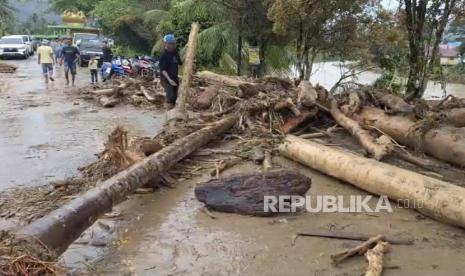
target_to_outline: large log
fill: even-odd
[[[375,96],[380,103],[388,108],[389,108],[392,113],[409,113],[414,111],[414,106],[407,103],[404,99],[399,96],[389,93],[377,92],[376,91]]]
[[[231,87],[239,88],[238,87],[242,84],[248,83],[246,82],[234,77],[217,74],[209,71],[201,71],[196,74],[197,77],[204,80],[209,83],[214,84],[219,84]]]
[[[279,146],[279,150],[282,155],[329,175],[352,184],[357,187],[374,194],[387,196],[393,200],[402,200],[416,206],[409,206],[424,214],[440,221],[448,223],[465,228],[465,188],[461,187],[404,169],[359,156],[352,153],[336,149],[292,136],[287,136],[284,142]]]
[[[343,127],[356,138],[361,145],[377,160],[381,160],[383,157],[389,153],[389,146],[387,145],[378,144],[373,136],[366,130],[361,127],[358,122],[348,117],[338,108],[336,99],[332,99],[331,102],[330,113],[337,123]]]
[[[461,167],[465,167],[465,128],[458,128],[447,125],[442,126],[426,131],[421,139],[417,139],[411,132],[416,122],[410,117],[401,115],[391,116],[387,114],[381,109],[370,107],[364,107],[359,115],[360,119],[364,121],[366,124],[371,125],[379,129],[400,143],[409,146],[413,148],[418,147],[422,148],[425,152],[439,159],[452,163]]]
[[[39,241],[48,248],[59,254],[63,253],[73,241],[77,238],[103,214],[110,211],[114,205],[126,200],[127,196],[150,181],[150,180],[164,172],[173,165],[200,147],[209,142],[212,138],[233,126],[237,120],[238,116],[230,116],[197,131],[176,141],[152,155],[133,165],[127,169],[115,175],[64,206],[20,229],[19,235]]]
[[[189,97],[189,91],[193,73],[194,67],[194,63],[197,49],[198,39],[198,35],[200,27],[199,23],[193,22],[191,26],[191,29],[188,41],[186,53],[183,67],[183,71],[181,84],[179,88],[179,93],[180,93],[179,97],[177,101],[177,108],[182,111],[185,110],[186,99]]]
[[[453,108],[451,109],[442,111],[442,112],[445,116],[448,123],[452,124],[453,126],[460,127],[465,127],[465,108]]]

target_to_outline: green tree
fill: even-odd
[[[9,22],[12,22],[14,18],[14,13],[15,13],[14,9],[10,6],[7,0],[0,0],[0,36],[2,36],[7,33],[9,26],[10,28]]]
[[[463,1],[455,0],[404,0],[405,22],[408,36],[409,46],[409,73],[407,85],[407,98],[411,99],[422,97],[427,86],[428,81],[432,72],[437,68],[441,69],[439,65],[438,51],[444,32],[453,12],[459,7],[463,12]]]
[[[271,6],[268,12],[268,16],[273,22],[273,31],[284,36],[288,36],[295,46],[296,66],[299,72],[300,79],[309,79],[312,72],[313,64],[317,56],[323,53],[329,53],[333,55],[343,55],[343,58],[353,58],[356,51],[352,51],[359,45],[360,41],[357,36],[360,24],[366,15],[366,11],[365,6],[370,2],[366,0],[347,1],[345,0],[297,0],[293,1],[281,0],[271,0]]]

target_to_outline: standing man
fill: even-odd
[[[77,47],[73,46],[70,39],[66,39],[65,45],[62,49],[61,54],[61,64],[65,63],[64,64],[64,67],[66,82],[67,87],[69,84],[69,77],[68,73],[71,72],[72,78],[72,86],[75,86],[75,79],[77,67],[77,62],[80,55],[79,51]]]
[[[178,74],[178,68],[182,63],[179,53],[176,46],[176,40],[174,34],[169,34],[164,37],[164,51],[160,58],[159,63],[161,74],[160,78],[161,82],[166,94],[166,102],[165,106],[167,109],[171,109],[175,106],[177,98],[179,81]]]
[[[62,59],[61,58],[61,55],[63,46],[61,38],[60,40],[59,38],[56,42],[55,46],[53,48],[55,56],[56,64],[58,67],[58,60]]]
[[[103,62],[107,62],[111,63],[112,62],[113,54],[111,49],[108,45],[107,41],[104,41],[102,47],[103,58]]]
[[[42,69],[43,74],[45,78],[45,82],[48,83],[48,80],[54,81],[53,76],[53,66],[54,62],[53,49],[48,45],[49,43],[48,41],[44,39],[41,46],[37,49],[38,57],[38,64],[40,64]]]

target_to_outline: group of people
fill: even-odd
[[[47,40],[43,40],[41,45],[37,50],[38,58],[38,62],[41,66],[46,84],[49,80],[54,81],[53,75],[54,65],[58,65],[63,66],[65,75],[66,83],[67,87],[69,84],[69,74],[71,74],[71,85],[75,87],[75,82],[77,70],[77,64],[79,59],[80,53],[78,48],[72,45],[71,39],[65,39],[63,40],[57,40],[50,42]],[[98,62],[95,56],[91,56],[88,66],[91,74],[91,82],[94,83],[98,82]],[[112,51],[105,41],[102,47],[103,55],[103,62],[111,62],[112,58]]]
[[[49,80],[54,82],[53,73],[53,69],[54,65],[59,64],[60,66],[64,66],[65,77],[66,81],[66,85],[69,85],[69,73],[71,73],[71,83],[73,87],[75,84],[75,78],[77,70],[77,63],[80,54],[78,48],[72,45],[71,39],[65,39],[63,45],[59,44],[54,45],[54,49],[50,46],[50,42],[47,40],[43,40],[41,46],[37,50],[38,58],[38,62],[41,66],[44,77],[47,84]]]
[[[71,82],[73,87],[75,85],[76,65],[80,54],[78,48],[72,45],[71,40],[67,39],[62,47],[61,43],[55,43],[53,49],[47,40],[43,41],[41,46],[37,49],[38,57],[38,62],[41,66],[46,82],[50,81],[54,81],[53,76],[53,65],[56,64],[64,65],[64,69],[66,81],[66,85],[69,85],[69,72],[72,77]],[[174,35],[170,34],[164,36],[164,51],[160,57],[159,64],[161,74],[160,81],[166,93],[166,108],[170,109],[175,106],[178,95],[179,77],[178,78],[179,66],[183,64],[176,44],[176,39]],[[95,58],[91,58],[89,64],[89,68],[91,72],[92,83],[98,82],[98,65]],[[103,62],[111,62],[111,49],[104,43],[103,50]]]

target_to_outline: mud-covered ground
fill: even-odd
[[[0,74],[0,162],[0,190],[17,185],[36,185],[48,183],[52,180],[60,180],[73,175],[77,173],[76,169],[94,159],[94,155],[103,149],[103,143],[110,132],[118,124],[125,126],[132,134],[152,136],[156,134],[164,118],[161,112],[137,110],[131,106],[122,106],[112,109],[103,109],[99,106],[88,103],[78,98],[77,90],[79,86],[88,85],[90,81],[90,75],[86,67],[78,72],[76,87],[65,87],[63,68],[56,69],[56,81],[47,86],[42,78],[40,69],[35,56],[26,60],[6,60],[1,62],[13,63],[19,67],[15,74]]]
[[[195,184],[210,179],[208,171],[191,179],[179,180],[173,188],[163,188],[152,194],[132,195],[129,200],[114,208],[113,218],[102,218],[71,246],[60,261],[71,270],[87,272],[94,275],[326,275],[362,275],[366,264],[364,257],[356,257],[336,267],[331,264],[329,255],[358,244],[357,242],[301,237],[292,246],[292,237],[296,232],[335,231],[371,235],[383,234],[394,237],[406,237],[414,239],[414,245],[393,245],[386,257],[384,275],[465,275],[464,260],[465,234],[463,230],[434,221],[408,209],[394,208],[394,213],[305,213],[268,218],[261,218],[212,212],[217,218],[213,219],[201,210],[203,205],[194,198]],[[59,76],[56,84],[47,88],[40,77],[40,72],[34,60],[24,61],[10,61],[18,64],[20,68],[14,75],[0,76],[0,151],[7,153],[0,155],[0,189],[19,184],[36,185],[77,173],[76,168],[94,159],[93,155],[101,150],[106,137],[116,123],[123,123],[132,135],[155,135],[164,118],[162,114],[120,105],[112,109],[105,109],[79,99],[75,90],[66,88]],[[342,195],[348,200],[349,195],[368,195],[359,189],[277,156],[273,160],[275,167],[293,168],[313,179],[312,188],[307,192],[311,195]],[[248,162],[226,170],[222,175],[260,171],[260,167]],[[81,72],[78,85],[88,84],[87,72]],[[212,148],[224,146],[217,141],[206,146]],[[370,204],[375,204],[378,198],[373,198]],[[40,158],[26,158],[36,155]]]

